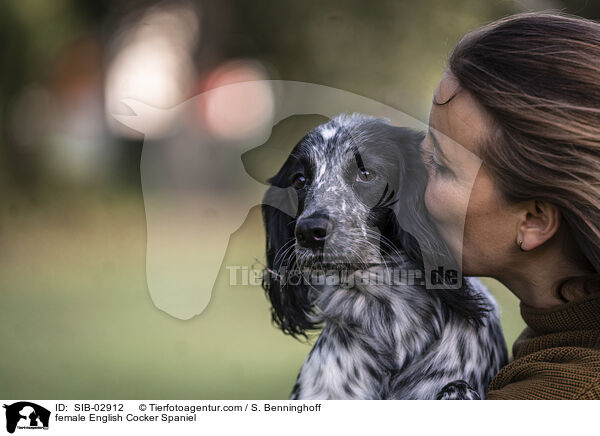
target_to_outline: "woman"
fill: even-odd
[[[600,399],[600,198],[600,24],[575,17],[554,14],[534,13],[508,17],[466,35],[454,49],[434,97],[430,114],[430,129],[422,145],[429,173],[426,200],[428,211],[455,256],[462,258],[464,275],[491,276],[506,285],[520,300],[521,315],[528,326],[515,343],[513,349],[514,360],[500,371],[490,385],[486,399]]]

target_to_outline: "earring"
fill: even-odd
[[[527,251],[522,248],[522,246],[523,240],[519,240],[518,243],[519,249],[522,251]]]

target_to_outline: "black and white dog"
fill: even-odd
[[[450,258],[449,252],[425,214],[423,195],[427,179],[427,172],[420,155],[421,134],[409,129],[391,126],[386,120],[354,114],[341,115],[309,132],[295,147],[278,173],[269,180],[272,188],[294,205],[295,215],[264,203],[262,207],[267,239],[267,272],[263,284],[272,304],[272,320],[285,332],[295,337],[307,336],[307,332],[322,327],[322,331],[301,369],[291,395],[291,399],[475,399],[483,396],[491,379],[507,361],[507,353],[495,301],[477,279],[466,278],[458,285],[443,273],[439,278],[446,289],[427,289],[424,256],[434,259]]]

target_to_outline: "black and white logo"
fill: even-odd
[[[50,416],[50,411],[43,407],[31,402],[22,401],[7,405],[2,405],[6,410],[6,428],[9,433],[14,433],[16,429],[48,429]]]

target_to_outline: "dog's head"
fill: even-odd
[[[427,173],[420,156],[421,133],[410,129],[392,126],[386,120],[355,114],[339,116],[307,133],[295,147],[279,172],[269,180],[272,187],[296,207],[286,209],[298,211],[293,217],[279,209],[263,204],[263,216],[267,239],[267,272],[263,283],[271,301],[274,322],[284,331],[295,336],[315,327],[310,317],[315,288],[306,283],[302,274],[291,275],[309,268],[357,270],[381,263],[386,257],[400,252],[418,265],[423,266],[423,253],[449,253],[427,218],[423,198],[427,180]]]

